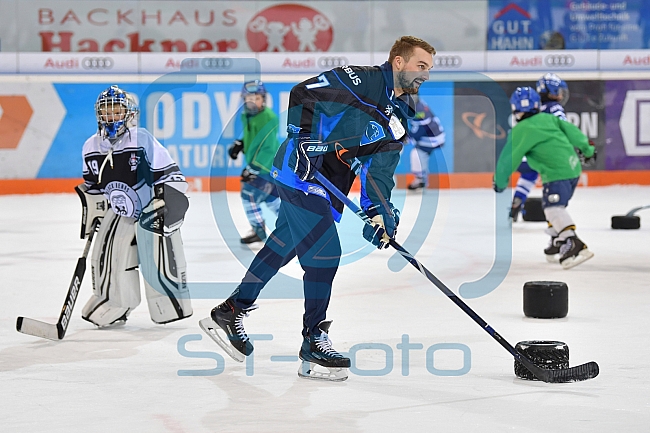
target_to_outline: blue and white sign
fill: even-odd
[[[645,0],[569,0],[489,0],[487,49],[491,50],[592,49],[639,49],[650,48],[650,11]]]

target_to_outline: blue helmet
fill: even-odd
[[[535,113],[539,112],[541,101],[539,94],[533,88],[525,86],[527,87],[518,87],[513,93],[510,98],[510,102],[513,113]]]
[[[541,97],[546,100],[554,100],[558,102],[562,105],[566,104],[569,98],[569,90],[566,82],[553,73],[547,73],[537,81],[536,88]]]
[[[263,99],[262,109],[265,105],[266,101],[266,89],[262,81],[258,80],[253,80],[244,83],[241,94],[242,99],[244,99],[249,95],[261,95]],[[261,111],[259,107],[255,104],[250,102],[244,104],[244,108],[246,113],[250,115],[255,115]]]
[[[134,118],[138,110],[133,98],[128,95],[124,90],[120,89],[117,85],[113,85],[100,93],[95,104],[95,112],[98,125],[99,135],[106,139],[115,139],[120,137],[128,130],[129,124]]]
[[[242,90],[242,97],[243,97],[249,94],[259,94],[265,96],[267,92],[264,85],[262,81],[258,80],[252,80],[244,83]]]

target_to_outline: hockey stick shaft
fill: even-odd
[[[637,207],[629,211],[625,216],[631,217],[629,216],[634,216],[635,213],[641,210],[647,209],[650,208],[650,205],[645,206]]]
[[[597,376],[599,371],[596,363],[592,362],[567,369],[557,370],[543,369],[536,365],[527,357],[519,352],[453,292],[441,281],[397,242],[391,238],[389,243],[395,249],[411,264],[460,308],[514,357],[530,370],[537,378],[543,381],[556,383],[586,380]],[[353,202],[325,177],[317,171],[314,177],[337,198],[367,224],[372,225],[372,221],[359,206]]]
[[[33,319],[22,317],[17,317],[16,328],[19,332],[39,337],[54,340],[59,340],[63,339],[68,327],[73,309],[77,299],[86,268],[86,259],[89,253],[93,238],[99,224],[99,220],[95,220],[92,225],[82,256],[78,259],[72,279],[57,323],[53,325],[38,321]]]

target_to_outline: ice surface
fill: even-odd
[[[650,235],[643,210],[641,230],[610,230],[610,218],[650,202],[650,187],[579,187],[569,207],[579,233],[596,257],[568,271],[546,261],[542,251],[547,243],[543,222],[513,224],[513,259],[505,280],[487,296],[464,300],[512,345],[524,340],[554,340],[568,343],[571,366],[594,360],[600,364],[600,377],[584,383],[548,384],[515,379],[512,357],[411,266],[399,267],[391,250],[369,252],[360,234],[361,222],[348,212],[340,229],[346,256],[336,278],[327,318],[334,320],[330,335],[338,351],[356,350],[355,368],[345,383],[325,383],[301,379],[297,375],[303,306],[299,298],[301,270],[296,263],[290,263],[245,322],[248,333],[257,336],[254,358],[241,365],[226,356],[198,327],[198,321],[232,289],[243,274],[251,254],[236,243],[247,227],[238,194],[216,195],[212,202],[224,233],[218,232],[208,193],[193,193],[183,233],[191,290],[196,296],[192,318],[164,326],[152,324],[144,301],[121,329],[98,330],[80,318],[80,310],[91,293],[90,276],[86,275],[67,335],[58,343],[20,334],[14,329],[17,315],[55,323],[84,241],[79,239],[80,204],[75,194],[0,196],[0,264],[5,302],[0,303],[0,432],[305,432],[433,432],[647,432],[650,424],[650,307]],[[433,226],[416,257],[456,293],[461,283],[478,279],[490,269],[494,254],[494,193],[490,190],[441,190]],[[536,280],[565,281],[569,287],[569,313],[566,318],[545,320],[523,317],[523,283]],[[404,201],[398,240],[406,239],[418,214],[420,195],[397,191],[396,202]],[[239,233],[228,230],[223,217],[231,214]],[[413,346],[407,360],[399,345],[407,341]]]

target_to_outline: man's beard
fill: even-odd
[[[397,77],[398,86],[406,93],[409,94],[417,94],[420,86],[422,83],[418,77],[412,80],[409,80],[409,76],[413,73],[404,72],[406,71],[398,72]]]

